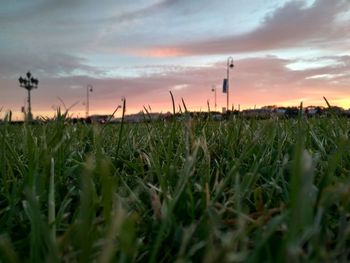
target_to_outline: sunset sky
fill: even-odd
[[[267,105],[298,105],[302,100],[305,105],[325,105],[323,95],[332,103],[350,109],[350,0],[153,0],[122,1],[118,0],[30,0],[24,1],[0,0],[0,100],[0,119],[6,111],[12,110],[16,118],[21,118],[20,110],[26,100],[26,91],[19,87],[18,78],[29,71],[39,79],[39,88],[32,92],[32,109],[35,116],[41,115],[48,116],[53,114],[56,107],[63,107],[61,100],[68,107],[76,103],[70,112],[75,116],[84,116],[87,84],[91,84],[94,90],[90,95],[90,114],[112,113],[125,96],[127,103],[127,113],[139,112],[145,106],[150,106],[153,112],[167,112],[172,108],[169,90],[173,92],[177,105],[183,98],[190,110],[207,110],[207,99],[214,109],[214,94],[211,89],[216,86],[218,110],[226,105],[226,95],[222,93],[222,82],[226,74],[226,63],[229,56],[233,56],[235,67],[230,72],[230,103],[245,109]]]

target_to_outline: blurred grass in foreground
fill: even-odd
[[[100,126],[78,124],[67,125],[63,116],[48,124],[13,126],[6,123],[0,126],[0,262],[268,262],[346,262],[350,260],[350,120],[334,117],[319,119],[305,119],[301,116],[298,120],[235,120],[218,122],[195,120]]]

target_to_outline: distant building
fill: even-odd
[[[275,111],[274,111],[277,116],[285,116],[286,110],[287,112],[286,108],[276,108]]]

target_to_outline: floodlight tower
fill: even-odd
[[[25,88],[28,92],[28,100],[27,98],[28,104],[28,111],[27,120],[30,121],[32,120],[31,105],[31,90],[37,88],[39,83],[38,79],[34,78],[29,71],[28,71],[25,78],[21,77],[18,80],[20,84],[20,87]]]

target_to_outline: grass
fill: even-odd
[[[350,260],[350,120],[336,117],[308,119],[301,117],[291,120],[253,120],[235,119],[228,121],[192,120],[115,125],[67,125],[64,116],[59,117],[49,124],[16,126],[6,123],[0,126],[0,262],[233,262],[346,262]]]

